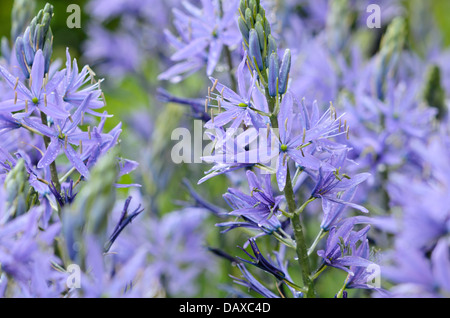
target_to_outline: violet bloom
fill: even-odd
[[[278,218],[280,212],[278,208],[283,196],[274,197],[270,181],[270,174],[262,175],[259,180],[252,171],[247,171],[247,177],[251,194],[247,195],[240,191],[232,188],[228,189],[228,193],[223,195],[228,204],[234,209],[229,215],[242,217],[247,221],[243,224],[232,222],[221,224],[217,226],[243,227],[257,228],[263,232],[259,235],[270,234],[277,230],[282,226]]]
[[[320,139],[330,137],[338,128],[337,124],[337,119],[330,117],[330,113],[326,112],[321,118],[317,119],[313,118],[309,119],[307,114],[303,113],[303,133],[294,132],[296,125],[293,109],[294,100],[292,94],[288,91],[284,96],[280,106],[278,117],[279,140],[277,140],[278,145],[274,147],[279,149],[276,174],[278,184],[280,191],[283,191],[286,183],[287,167],[288,169],[287,159],[289,158],[293,160],[304,169],[317,170],[322,166],[323,169],[330,170],[334,168],[311,153],[315,151],[314,146],[304,150],[302,150]]]
[[[68,110],[79,107],[85,100],[88,95],[91,95],[89,102],[86,106],[85,112],[97,116],[104,116],[92,110],[105,107],[105,101],[98,100],[103,96],[100,87],[101,80],[90,85],[85,85],[90,81],[94,80],[94,75],[87,64],[80,72],[75,58],[72,63],[68,47],[66,50],[66,62],[65,77],[57,91],[62,98]]]
[[[325,250],[320,250],[316,253],[323,259],[325,265],[341,269],[353,276],[354,274],[351,268],[358,267],[366,267],[373,263],[357,254],[351,252],[356,250],[358,241],[365,241],[367,233],[371,226],[367,226],[358,232],[353,231],[354,225],[354,220],[350,219],[344,222],[339,228],[334,227],[330,230]]]
[[[68,117],[69,113],[58,105],[55,97],[53,93],[64,77],[64,72],[59,72],[49,79],[44,77],[45,65],[44,57],[42,51],[38,50],[34,58],[30,76],[30,90],[18,79],[0,65],[0,73],[14,91],[15,95],[14,99],[7,100],[0,103],[0,109],[3,111],[15,112],[16,111],[25,110],[25,114],[20,114],[20,117],[29,115],[37,108],[44,113],[51,117],[55,118],[64,119]]]
[[[134,211],[129,214],[128,211],[129,206],[132,198],[130,195],[125,202],[119,221],[113,231],[108,240],[108,241],[105,246],[105,252],[108,252],[111,247],[114,243],[114,242],[127,225],[131,223],[133,219],[139,215],[143,210],[140,205]]]
[[[87,250],[85,261],[85,265],[88,270],[82,271],[80,288],[73,288],[68,291],[71,297],[95,298],[106,297],[116,298],[123,297],[143,297],[144,295],[139,288],[133,288],[134,285],[147,284],[146,291],[151,291],[153,288],[148,281],[143,282],[139,280],[139,274],[145,270],[145,262],[147,255],[147,251],[142,247],[135,249],[133,254],[124,263],[116,263],[112,254],[106,254],[97,240],[90,236],[85,239]]]
[[[380,279],[379,275],[381,274],[381,267],[373,262],[366,267],[356,265],[350,266],[350,270],[353,275],[349,274],[347,278],[346,285],[346,289],[370,289],[382,293],[382,295],[386,295],[386,291],[379,286],[372,284],[372,282],[375,278],[375,280]],[[353,252],[353,256],[360,257],[360,258],[369,260],[370,256],[369,244],[368,239],[364,239],[366,240],[361,240],[361,244]]]
[[[240,36],[236,26],[235,17],[237,13],[238,4],[237,0],[232,1],[224,8],[223,17],[222,15],[219,1],[201,0],[202,7],[198,8],[188,2],[182,2],[187,12],[187,14],[177,9],[172,10],[175,16],[174,25],[178,32],[180,39],[176,37],[167,30],[166,33],[169,43],[178,50],[170,58],[177,63],[166,71],[159,75],[159,79],[166,80],[178,81],[184,77],[197,71],[206,64],[206,75],[211,76],[218,63],[224,46],[231,47],[239,42]]]
[[[215,133],[206,133],[212,141],[214,146],[213,155],[201,157],[201,159],[206,162],[215,164],[211,169],[204,173],[207,175],[199,180],[198,185],[215,176],[230,172],[243,168],[253,166],[257,161],[250,159],[246,150],[246,149],[250,143],[256,139],[258,133],[254,128],[250,128],[235,138],[230,138],[233,134],[226,132],[224,128],[215,128]]]
[[[239,92],[238,94],[229,88],[222,84],[216,79],[211,77],[213,85],[219,93],[211,99],[216,101],[219,109],[224,109],[224,111],[215,116],[205,124],[205,128],[222,127],[232,121],[230,129],[237,129],[242,122],[247,126],[253,126],[256,128],[264,128],[268,122],[257,112],[263,112],[268,113],[268,109],[267,102],[264,95],[255,87],[257,76],[255,72],[252,74],[248,88],[246,86],[246,76],[247,70],[246,66],[247,58],[247,53],[245,52],[244,56],[236,72]],[[208,106],[213,106],[210,102]]]
[[[53,182],[48,187],[50,191],[54,196],[58,204],[61,208],[65,206],[67,204],[71,204],[75,198],[77,194],[78,193],[73,193],[73,180],[70,180],[69,184],[65,187],[63,187],[63,190],[64,196],[57,190]]]
[[[246,260],[239,257],[238,258],[242,261],[246,263],[251,264],[273,275],[277,280],[283,281],[287,278],[284,272],[270,261],[264,257],[258,247],[254,238],[249,239],[249,240],[254,256],[250,254],[244,249],[240,247],[251,260],[251,261]]]
[[[450,292],[450,276],[449,271],[450,265],[449,242],[447,238],[442,238],[437,242],[436,246],[429,257],[418,249],[412,248],[405,243],[397,244],[392,264],[387,264],[382,267],[383,277],[396,284],[390,291],[390,297],[439,297],[446,295]]]
[[[60,121],[56,120],[53,126],[49,127],[41,123],[30,118],[24,118],[22,121],[27,125],[44,135],[50,137],[51,141],[45,153],[42,157],[38,164],[38,168],[44,168],[51,164],[57,157],[61,148],[62,148],[67,157],[72,164],[84,177],[89,178],[89,171],[79,154],[72,148],[71,144],[72,144],[82,147],[82,143],[89,144],[95,143],[97,144],[102,142],[102,139],[111,139],[110,136],[91,133],[90,131],[86,132],[80,131],[78,127],[81,121],[84,112],[90,100],[91,96],[89,94],[80,106],[71,117]]]
[[[246,268],[243,264],[237,264],[237,266],[241,272],[243,276],[243,278],[237,278],[233,276],[229,276],[234,279],[234,282],[238,284],[246,287],[250,290],[252,290],[256,292],[266,298],[279,298],[279,297],[258,281]]]
[[[54,254],[51,246],[60,230],[60,223],[55,223],[50,226],[44,231],[39,230],[39,224],[43,211],[43,206],[31,208],[26,214],[21,215],[5,223],[0,223],[0,261],[2,265],[2,271],[11,283],[6,282],[5,293],[11,297],[59,297],[64,290],[65,275],[57,271],[52,267],[52,263],[58,264],[60,261]],[[2,211],[0,211],[0,222],[3,215]],[[0,207],[3,210],[4,206]]]
[[[349,206],[365,213],[369,212],[366,208],[360,205],[350,202],[353,197],[358,185],[366,180],[371,175],[367,173],[363,173],[350,177],[345,174],[341,174],[340,169],[345,167],[347,157],[348,149],[345,149],[334,153],[330,156],[329,163],[331,166],[335,167],[335,171],[324,171],[321,166],[318,172],[313,177],[315,180],[315,185],[313,191],[312,189],[311,197],[322,199],[322,207],[324,212],[324,216],[321,227],[325,230],[328,230],[333,223],[339,218],[345,206]]]

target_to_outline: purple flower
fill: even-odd
[[[258,281],[246,268],[243,264],[237,264],[237,265],[243,276],[243,279],[238,278],[231,276],[234,280],[234,282],[256,292],[264,297],[269,298],[279,298],[279,297]]]
[[[61,208],[67,204],[71,204],[75,198],[77,193],[73,193],[73,180],[70,180],[69,184],[64,188],[63,193],[64,193],[64,197],[58,191],[53,183],[53,181],[48,187],[55,198],[58,204]]]
[[[7,100],[0,103],[0,109],[3,111],[13,112],[22,110],[26,110],[24,114],[20,114],[21,117],[30,115],[36,108],[53,118],[64,119],[68,117],[69,113],[63,108],[58,105],[58,100],[54,93],[57,87],[64,77],[64,72],[59,72],[49,79],[44,76],[45,64],[44,57],[40,49],[36,53],[31,71],[29,83],[30,83],[29,89],[17,78],[0,65],[0,73],[13,90],[15,94],[14,99]]]
[[[251,261],[246,260],[239,257],[238,258],[242,261],[255,266],[273,275],[278,280],[284,281],[286,277],[285,273],[262,255],[256,243],[255,239],[251,238],[249,240],[254,256],[250,254],[244,249],[240,247],[251,260]]]
[[[363,257],[352,251],[356,251],[358,241],[364,242],[366,239],[366,235],[370,228],[370,225],[357,232],[353,231],[354,223],[353,219],[346,220],[338,229],[336,226],[331,229],[328,236],[325,250],[320,250],[316,253],[324,260],[325,265],[341,269],[347,272],[352,276],[355,276],[351,268],[360,267],[366,267],[373,263]]]
[[[431,254],[430,258],[421,251],[411,247],[406,244],[397,244],[396,250],[394,256],[395,258],[393,264],[387,264],[382,268],[383,276],[396,284],[390,291],[390,296],[395,297],[439,297],[450,292],[450,281],[449,268],[450,264],[449,245],[448,239],[443,238],[439,240]]]
[[[211,99],[216,101],[219,108],[225,110],[205,124],[205,128],[222,127],[231,121],[233,122],[230,128],[237,129],[242,122],[247,126],[253,125],[256,129],[266,127],[266,121],[257,111],[268,112],[267,102],[264,95],[255,86],[257,76],[254,71],[250,79],[250,85],[246,89],[246,70],[247,55],[246,52],[236,72],[238,83],[239,95],[235,92],[219,82],[214,78],[210,78],[214,86],[219,93]]]
[[[223,16],[221,16],[221,9],[217,1],[201,0],[202,7],[198,8],[188,2],[182,2],[188,14],[176,9],[172,10],[175,17],[174,25],[181,39],[177,38],[168,31],[166,33],[169,43],[178,50],[170,58],[178,63],[159,75],[159,79],[166,80],[178,81],[182,78],[195,72],[206,65],[206,75],[211,76],[220,58],[224,46],[232,46],[238,43],[240,37],[236,26],[236,22],[234,18],[237,13],[238,4],[237,0],[231,1],[224,10]]]
[[[333,170],[332,166],[312,154],[315,152],[315,147],[310,147],[304,150],[304,148],[315,142],[320,142],[319,139],[330,137],[338,128],[337,119],[330,117],[330,111],[326,112],[321,118],[316,118],[314,113],[310,118],[303,110],[303,118],[296,119],[293,110],[294,100],[292,94],[288,91],[284,96],[280,106],[280,110],[278,116],[279,135],[278,146],[274,146],[279,149],[277,165],[277,180],[280,191],[284,189],[286,182],[286,177],[288,166],[287,159],[291,157],[297,164],[305,169],[316,170],[320,168],[328,170]],[[302,123],[303,130],[302,134],[294,130],[298,122]]]
[[[206,176],[200,179],[198,185],[215,176],[234,171],[239,169],[253,166],[257,161],[250,159],[246,147],[257,137],[257,130],[250,128],[240,135],[235,138],[231,138],[234,132],[231,133],[222,128],[215,128],[215,133],[207,133],[207,134],[214,144],[214,153],[209,156],[205,156],[200,159],[206,162],[212,162],[216,164],[209,170],[205,172]]]
[[[90,85],[85,85],[90,81],[94,80],[92,72],[88,65],[84,66],[82,70],[78,73],[78,65],[76,59],[74,59],[71,65],[71,59],[68,47],[66,50],[66,66],[64,79],[58,90],[58,92],[67,106],[67,110],[80,107],[83,102],[90,95],[89,103],[86,105],[85,112],[97,116],[105,116],[92,110],[105,107],[105,102],[98,99],[103,96],[100,87],[100,81]]]
[[[87,270],[81,272],[81,281],[80,288],[72,288],[68,294],[72,297],[96,298],[103,297],[110,297],[114,298],[125,297],[142,297],[141,291],[139,287],[135,288],[132,286],[149,283],[140,281],[138,274],[145,270],[145,259],[147,256],[147,251],[143,247],[136,249],[133,255],[123,263],[117,263],[112,254],[104,254],[102,247],[97,240],[89,236],[85,239],[87,247],[87,251],[85,261]],[[146,287],[147,291],[151,290],[151,287]]]
[[[246,222],[242,224],[234,222],[230,222],[219,224],[217,226],[228,226],[232,229],[238,227],[245,227],[256,228],[263,231],[262,235],[271,233],[278,230],[281,226],[281,224],[277,217],[280,213],[278,209],[280,203],[283,198],[282,196],[275,197],[273,194],[270,179],[270,174],[262,175],[259,180],[252,171],[247,171],[247,177],[251,194],[247,195],[240,191],[232,188],[228,189],[228,193],[223,196],[229,205],[234,209],[229,215],[242,217]]]
[[[61,261],[54,254],[51,246],[54,239],[59,233],[60,229],[60,223],[55,223],[42,232],[39,228],[39,222],[42,216],[43,210],[43,206],[30,209],[27,213],[17,217],[5,223],[0,221],[0,261],[2,265],[2,271],[7,278],[5,289],[6,294],[12,297],[59,297],[64,289],[65,275],[57,271],[52,267],[52,263],[57,264]],[[9,280],[12,284],[7,284]]]
[[[139,207],[129,214],[128,213],[128,209],[132,198],[130,195],[125,202],[123,210],[118,223],[117,224],[109,238],[107,243],[105,245],[105,252],[107,253],[111,247],[114,243],[114,242],[127,225],[131,223],[133,219],[139,215],[144,210]]]
[[[322,199],[322,208],[324,213],[324,217],[321,225],[322,229],[327,230],[334,224],[336,223],[341,215],[346,205],[365,213],[369,212],[366,208],[360,205],[350,202],[352,200],[358,185],[366,180],[371,175],[367,173],[363,173],[350,177],[345,174],[341,174],[340,170],[346,165],[348,149],[344,149],[331,155],[328,162],[331,166],[335,167],[335,171],[323,171],[322,166],[317,173],[318,174],[308,173],[314,177],[315,185],[311,193],[311,197]]]
[[[23,118],[22,121],[29,126],[46,136],[50,137],[51,141],[45,153],[42,157],[38,164],[38,168],[43,168],[51,164],[57,157],[61,148],[62,148],[67,157],[72,164],[83,176],[87,178],[89,177],[89,173],[88,169],[78,153],[72,148],[71,144],[72,144],[82,147],[82,143],[88,145],[93,143],[98,144],[102,142],[102,140],[111,139],[108,135],[101,135],[95,131],[91,134],[90,131],[86,132],[81,132],[78,127],[92,95],[88,95],[80,106],[71,117],[63,120],[55,120],[55,121],[51,128],[30,118]]]

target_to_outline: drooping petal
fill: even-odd
[[[45,135],[51,137],[57,137],[58,135],[58,133],[54,130],[47,126],[30,118],[23,118],[22,121],[23,122],[27,125]]]
[[[59,153],[61,145],[60,146],[60,142],[57,137],[53,137],[52,139],[51,137],[51,141],[44,155],[40,160],[37,165],[38,168],[44,168],[48,166],[55,161]]]
[[[220,58],[223,46],[222,42],[218,40],[214,41],[213,40],[210,44],[208,56],[207,69],[207,75],[210,76],[214,71]]]
[[[25,85],[16,77],[15,77],[8,71],[2,66],[0,66],[0,73],[7,83],[8,83],[11,88],[15,87],[18,94],[18,98],[23,99],[27,99],[31,100],[32,99],[32,95],[31,93]]]
[[[179,50],[174,54],[172,55],[171,59],[174,61],[178,61],[192,57],[201,52],[208,46],[209,42],[208,38],[207,37],[203,37],[194,40],[183,48]]]
[[[3,112],[12,112],[19,111],[25,109],[26,105],[26,102],[24,101],[14,101],[13,99],[9,99],[11,100],[8,100],[0,102],[0,111]]]
[[[68,159],[77,170],[80,174],[82,174],[85,178],[89,178],[90,173],[88,169],[84,163],[81,159],[78,153],[73,149],[71,145],[67,145],[66,147],[62,147]]]
[[[278,158],[278,163],[276,175],[277,183],[280,191],[283,191],[285,187],[286,183],[287,173],[287,158],[284,157],[283,153],[281,153]],[[292,212],[294,211],[290,211],[288,212]]]
[[[288,149],[288,154],[296,163],[305,168],[315,170],[319,170],[321,163],[320,159],[317,158],[313,156],[307,152],[306,151],[302,153],[300,150],[298,150]]]

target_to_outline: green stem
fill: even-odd
[[[324,236],[325,236],[326,232],[321,228],[313,243],[309,249],[308,250],[308,256],[310,256],[316,247],[317,245]]]
[[[50,165],[50,167],[51,179],[57,191],[60,192],[61,190],[61,186],[59,180],[55,161],[53,161]],[[46,113],[41,112],[41,123],[47,126],[48,125]],[[46,149],[47,149],[51,141],[49,137],[47,136],[43,136],[44,142]]]
[[[300,211],[295,209],[296,205],[289,170],[288,168],[287,174],[285,190],[284,191],[288,206],[289,211],[296,211],[294,216],[291,219],[292,226],[294,231],[294,235],[296,243],[296,252],[298,257],[298,261],[301,268],[303,283],[305,287],[307,287],[308,291],[306,295],[308,298],[315,297],[314,285],[314,281],[310,277],[311,272],[309,260],[307,252],[307,247],[303,228]],[[303,209],[311,201],[309,199],[303,206],[302,204]]]
[[[350,277],[350,275],[348,275],[345,280],[343,285],[339,291],[336,296],[336,298],[343,298],[343,292],[345,291],[348,281]]]
[[[314,273],[315,274],[311,276],[312,281],[313,280],[317,279],[320,274],[327,268],[327,265],[323,265]]]

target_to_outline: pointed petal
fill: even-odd
[[[216,90],[219,92],[223,92],[223,97],[227,100],[237,105],[238,104],[245,101],[236,93],[232,90],[219,82],[218,82],[216,86]],[[210,80],[214,83],[216,79],[212,77],[210,77]]]
[[[42,50],[38,50],[35,55],[31,71],[31,75],[30,76],[32,80],[32,82],[31,89],[34,96],[35,97],[39,97],[43,82],[44,78],[45,66],[44,56],[43,55]]]
[[[23,118],[22,121],[28,126],[29,126],[45,135],[51,137],[57,137],[58,135],[58,133],[56,131],[49,127],[29,118]]]
[[[307,152],[301,153],[301,151],[290,149],[288,149],[288,153],[291,158],[298,164],[305,168],[315,170],[319,170],[321,161]]]
[[[220,58],[223,46],[222,42],[220,41],[212,41],[210,44],[208,57],[207,68],[207,75],[210,76],[214,71]]]
[[[79,154],[73,149],[71,145],[67,145],[67,147],[63,147],[63,149],[68,159],[73,165],[77,170],[81,174],[86,178],[90,178],[89,177],[90,174],[88,169],[84,163],[79,156]]]
[[[174,61],[178,61],[192,57],[201,52],[206,48],[209,43],[208,38],[204,37],[202,37],[194,40],[183,48],[179,50],[174,54],[172,55],[171,59]]]
[[[8,100],[0,102],[0,111],[3,112],[12,112],[19,111],[25,109],[25,101],[16,101],[15,103],[13,99],[10,100]]]
[[[283,191],[285,187],[286,183],[287,173],[287,160],[284,160],[284,156],[282,152],[278,158],[278,165],[276,175],[277,183],[280,191]],[[288,211],[292,213],[294,211]]]
[[[61,147],[59,140],[55,137],[50,139],[52,140],[51,141],[44,155],[40,160],[37,165],[38,168],[44,168],[48,166],[53,162],[54,162],[58,155]]]
[[[8,71],[4,68],[5,67],[0,66],[0,73],[5,80],[9,85],[12,88],[16,87],[16,91],[18,92],[18,96],[22,99],[27,99],[31,100],[32,98],[31,93],[28,89],[21,81],[17,81],[17,77],[15,77]],[[17,82],[17,87],[16,85]]]

